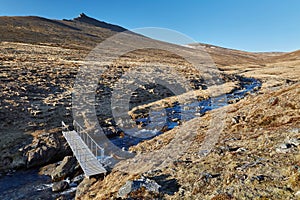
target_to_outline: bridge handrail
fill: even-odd
[[[96,159],[98,155],[98,151],[99,149],[101,153],[100,155],[103,160],[104,156],[104,148],[103,148],[97,144],[97,143],[84,129],[76,120],[73,120],[73,124],[74,128],[79,135],[89,148],[92,152],[96,157]],[[94,154],[93,151],[93,146],[95,146],[96,153]],[[87,141],[90,140],[90,143]]]
[[[104,148],[103,148],[97,144],[95,140],[90,136],[78,122],[74,120],[73,123],[74,128],[75,130],[86,144],[89,148],[91,151],[96,157],[96,159],[98,155],[98,151],[99,149],[101,153],[100,156],[103,160],[104,156]],[[62,121],[62,128],[63,130],[66,129],[68,130],[68,126]],[[95,146],[95,155],[93,152],[93,146]],[[88,141],[89,139],[90,143]]]

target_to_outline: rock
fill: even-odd
[[[226,102],[229,104],[233,104],[237,102],[237,100],[235,99],[230,99]]]
[[[67,198],[66,197],[62,195],[62,196],[59,197],[54,200],[67,200]]]
[[[182,187],[180,187],[178,192],[179,196],[183,197],[185,195],[186,189],[185,189]]]
[[[284,144],[281,144],[279,147],[279,148],[284,149],[288,149],[292,147],[292,145],[288,143]]]
[[[256,181],[260,182],[264,181],[267,177],[264,175],[257,175],[259,176],[255,176],[251,178],[251,181],[258,180]]]
[[[96,178],[84,178],[82,182],[78,185],[76,192],[76,198],[74,199],[80,199],[81,196],[85,194],[88,190],[97,180]]]
[[[138,190],[144,187],[146,191],[147,190],[155,193],[159,193],[161,186],[153,180],[148,179],[148,178],[143,177],[137,180],[132,181],[128,181],[119,189],[118,193],[118,197],[119,197],[123,198],[128,196],[130,193]]]
[[[253,91],[257,91],[261,88],[258,86],[257,86],[253,88]]]
[[[154,169],[156,170],[150,170],[144,173],[144,175],[150,176],[154,176],[155,174],[163,172],[159,169]]]
[[[56,198],[56,200],[73,200],[75,199],[75,195],[76,191],[75,189],[73,190],[74,189],[69,189],[66,191],[61,193],[59,197]]]
[[[238,124],[239,123],[239,119],[238,119],[235,117],[233,117],[232,120],[232,124]]]
[[[55,163],[51,163],[53,164],[50,164],[40,168],[39,174],[42,175],[44,175],[51,176],[51,175],[57,166],[57,164]]]
[[[293,138],[289,140],[288,139],[287,143],[292,145],[296,147],[300,145],[300,139]]]
[[[84,178],[84,174],[80,174],[82,175],[79,175],[72,179],[72,183],[74,183],[78,185],[79,183],[83,181]]]
[[[107,125],[112,126],[114,125],[114,121],[113,118],[108,118],[104,120],[105,124],[109,124]]]
[[[277,97],[272,97],[270,98],[268,103],[272,106],[276,105],[279,101],[279,98]]]
[[[26,159],[26,164],[28,168],[32,167],[39,166],[52,162],[55,162],[62,159],[64,157],[71,154],[71,151],[65,140],[60,132],[56,132],[58,133],[45,133],[40,135],[35,138],[31,144],[26,146],[23,150],[23,153]]]
[[[287,140],[286,139],[285,143],[281,144],[276,148],[276,152],[279,153],[286,153],[291,152],[294,148],[299,146],[300,144],[300,139],[292,138]]]
[[[74,170],[77,164],[77,161],[75,157],[71,156],[66,156],[63,160],[60,165],[55,168],[55,169],[51,174],[52,181],[58,181],[62,180],[71,175],[74,173]]]
[[[58,182],[55,182],[52,187],[52,191],[55,192],[60,192],[65,190],[69,188],[69,185],[67,181],[62,181]]]
[[[246,116],[242,116],[238,115],[236,117],[235,115],[232,119],[232,124],[237,124],[241,122],[241,121],[245,121],[246,120]]]
[[[245,148],[238,148],[236,152],[246,152],[248,150]]]
[[[169,119],[173,122],[176,122],[181,121],[179,120],[181,119],[176,117],[174,118]]]
[[[128,194],[133,191],[134,191],[133,185],[133,181],[128,181],[124,184],[126,185],[124,185],[119,189],[118,193],[118,197],[122,197],[120,198],[124,197],[123,198],[127,196],[127,194]]]
[[[222,175],[218,173],[217,174],[213,174],[205,172],[204,172],[202,173],[201,174],[200,179],[201,179],[206,182],[207,182],[211,179],[220,177]]]
[[[300,128],[294,128],[289,132],[298,134],[300,132]]]

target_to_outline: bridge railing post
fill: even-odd
[[[97,160],[98,158],[98,151],[97,146],[95,146],[96,156]]]

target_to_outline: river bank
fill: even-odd
[[[123,198],[149,198],[180,199],[184,198],[207,199],[299,199],[300,188],[299,181],[300,173],[299,169],[300,143],[300,109],[299,104],[300,90],[299,83],[285,84],[274,90],[248,96],[236,103],[209,112],[202,117],[193,119],[148,141],[142,142],[129,149],[138,155],[139,160],[128,160],[123,162],[105,178],[92,182],[90,187],[85,188],[85,192],[77,196],[80,199],[101,199],[122,197]],[[166,148],[174,139],[187,134],[192,134],[191,143],[183,149],[166,165],[157,166],[155,162],[145,164],[144,159],[151,158],[147,155],[155,155],[156,152],[168,157],[170,152]],[[227,113],[222,121],[224,128],[211,152],[203,158],[199,157],[199,151],[212,120],[223,113]],[[152,181],[159,185],[161,189],[157,190],[148,184]]]

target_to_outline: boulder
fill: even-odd
[[[84,174],[81,174],[77,176],[72,179],[72,183],[73,183],[77,185],[81,182],[82,182],[82,181],[84,178]]]
[[[289,153],[296,150],[296,149],[300,144],[300,138],[290,138],[292,139],[287,139],[284,143],[280,144],[276,149],[276,152],[279,153]]]
[[[55,132],[57,133],[46,133],[39,135],[34,139],[32,143],[26,146],[23,150],[24,157],[25,155],[27,168],[38,166],[41,166],[51,162],[55,162],[60,160],[64,158],[65,156],[70,155],[72,154],[71,150],[67,144],[66,140],[65,140],[60,132]]]
[[[42,175],[51,176],[51,175],[56,168],[57,167],[57,163],[51,163],[53,164],[49,164],[40,168],[39,174]]]
[[[59,181],[61,182],[57,182],[53,183],[52,190],[54,192],[60,192],[65,190],[69,188],[69,185],[67,181]]]
[[[142,177],[142,178],[135,180],[131,181],[131,180],[126,182],[119,190],[118,193],[118,197],[123,198],[129,197],[128,196],[129,194],[143,188],[148,191],[154,192],[155,193],[159,193],[161,186],[153,180],[147,179],[149,178]]]
[[[84,178],[82,182],[78,185],[76,192],[76,198],[74,199],[80,199],[81,196],[85,194],[88,190],[97,180],[96,178]]]
[[[55,168],[55,169],[51,174],[52,181],[59,181],[64,179],[73,174],[74,174],[74,170],[77,164],[77,161],[75,157],[71,156],[66,156],[63,160],[60,165]]]

